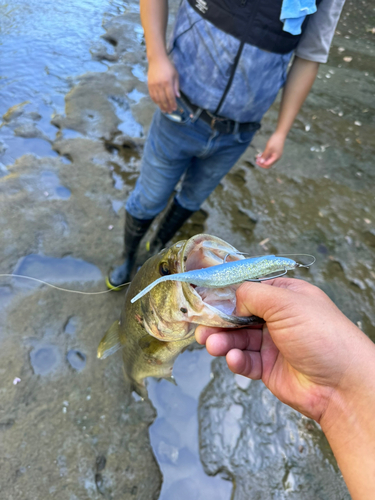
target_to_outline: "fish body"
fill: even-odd
[[[143,397],[147,397],[147,391],[144,384],[144,378],[151,377],[171,379],[174,360],[186,347],[195,341],[194,332],[198,324],[217,327],[236,328],[242,326],[263,324],[263,320],[256,317],[239,317],[234,315],[237,285],[232,285],[214,290],[201,287],[194,288],[190,283],[172,280],[164,281],[133,304],[130,300],[147,286],[165,274],[172,275],[208,268],[223,262],[228,252],[234,261],[239,261],[244,259],[235,248],[219,238],[202,234],[178,243],[152,257],[141,267],[128,288],[120,319],[113,324],[101,341],[98,348],[98,358],[104,358],[121,349],[124,363],[125,378],[131,383],[131,388]]]
[[[267,276],[271,273],[293,269],[300,265],[293,260],[283,257],[269,255],[235,261],[227,262],[214,266],[171,275],[163,276],[159,278],[130,300],[134,303],[155,286],[164,281],[176,280],[193,284],[197,286],[212,288],[220,288],[239,283],[252,279],[256,279]]]

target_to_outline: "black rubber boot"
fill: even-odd
[[[127,283],[131,280],[131,274],[135,261],[135,259],[139,243],[151,224],[153,219],[142,220],[134,218],[126,211],[124,243],[124,253],[123,255],[125,259],[122,265],[116,267],[111,271],[106,279],[107,288],[114,289],[118,288]]]
[[[184,208],[174,199],[174,201],[165,214],[160,223],[156,234],[151,241],[147,243],[148,256],[152,256],[166,246],[166,245],[184,223],[184,222],[195,212]]]

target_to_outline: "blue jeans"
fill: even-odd
[[[178,203],[183,207],[192,211],[196,211],[228,172],[246,149],[251,141],[255,131],[237,132],[230,134],[223,134],[212,129],[207,123],[193,115],[185,103],[178,99],[178,110],[170,115],[165,115],[158,109],[154,115],[146,143],[141,165],[141,171],[135,187],[126,203],[126,210],[135,218],[144,220],[153,218],[165,208],[176,185],[183,175],[181,188],[176,197]]]

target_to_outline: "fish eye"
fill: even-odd
[[[166,262],[162,262],[159,266],[159,271],[160,275],[164,276],[167,275],[171,274],[171,273],[168,266]]]

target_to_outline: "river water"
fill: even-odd
[[[123,300],[122,293],[85,297],[61,292],[22,280],[0,278],[0,396],[0,487],[4,498],[17,500],[46,498],[67,499],[239,499],[342,499],[350,498],[328,445],[317,425],[277,401],[261,384],[231,374],[221,359],[213,361],[204,349],[195,348],[180,355],[174,368],[178,386],[153,380],[149,384],[150,402],[138,400],[124,389],[120,356],[98,362],[95,348],[108,327],[119,315]],[[138,3],[103,0],[0,2],[0,196],[1,272],[27,274],[64,287],[88,291],[103,290],[106,270],[121,254],[125,199],[136,181],[142,148],[154,107],[147,95],[147,67]],[[263,148],[277,121],[277,102],[268,113],[251,147],[176,238],[185,238],[202,231],[219,236],[249,254],[310,252],[318,258],[311,270],[294,274],[321,286],[350,318],[375,341],[375,201],[374,196],[375,112],[375,11],[370,2],[347,3],[335,35],[328,64],[322,66],[312,90],[288,138],[283,159],[269,172],[254,167],[254,155]]]

